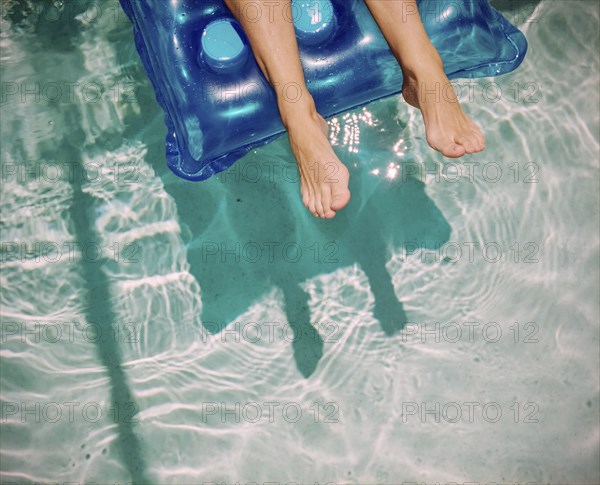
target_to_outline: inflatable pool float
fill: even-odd
[[[284,132],[272,89],[260,71],[243,31],[222,0],[120,0],[124,10],[132,22],[136,46],[155,91],[157,100],[165,112],[167,164],[175,174],[189,180],[204,180],[226,169],[250,150],[265,144]],[[270,8],[262,10],[259,2],[247,2],[242,13],[251,19],[260,15],[280,15],[294,23],[308,87],[315,100],[318,111],[327,117],[400,92],[402,84],[401,70],[363,0],[293,0],[291,6],[284,2],[266,2]],[[495,76],[512,71],[522,62],[527,49],[525,36],[484,0],[419,0],[419,14],[432,41],[440,53],[449,79]],[[301,93],[295,85],[283,86],[284,94],[291,102]]]

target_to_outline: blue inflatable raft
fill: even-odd
[[[156,92],[156,98],[164,110],[168,131],[166,140],[167,164],[175,174],[189,180],[204,180],[227,168],[249,151],[270,141],[284,131],[272,89],[260,71],[243,31],[222,0],[119,0],[132,23],[136,46]],[[309,89],[321,114],[327,117],[400,92],[402,81],[401,70],[363,0],[293,0],[291,6],[284,2],[267,2],[269,7],[262,12],[260,2],[245,2],[247,18],[279,15],[294,23]],[[446,73],[450,79],[495,76],[512,71],[522,62],[527,49],[526,37],[484,0],[419,0],[418,5],[421,18],[430,37],[442,57]],[[301,93],[295,86],[285,86],[285,95],[291,101]]]

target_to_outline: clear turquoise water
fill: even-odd
[[[315,221],[301,205],[288,143],[284,138],[247,156],[229,172],[199,185],[177,179],[165,169],[162,116],[133,46],[130,27],[115,3],[62,2],[43,7],[27,2],[4,2],[0,38],[2,70],[1,137],[2,184],[1,403],[1,483],[61,482],[135,483],[271,482],[381,484],[409,482],[597,483],[599,451],[598,162],[599,139],[598,48],[599,7],[593,2],[542,1],[534,12],[499,3],[527,35],[531,49],[521,69],[500,78],[461,83],[463,106],[487,133],[487,150],[452,165],[427,147],[419,114],[394,97],[330,120],[332,144],[352,171],[352,202],[333,222]]]

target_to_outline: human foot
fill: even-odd
[[[441,62],[436,61],[423,68],[418,73],[410,72],[404,72],[403,97],[408,103],[421,110],[426,128],[426,138],[429,145],[440,152],[446,157],[455,158],[468,154],[479,152],[485,148],[485,139],[483,134],[464,112],[461,107],[451,84],[444,72]]]
[[[296,109],[290,114],[286,113],[281,115],[287,130],[291,147],[296,159],[300,175],[300,189],[303,203],[311,213],[318,217],[329,219],[335,217],[337,211],[345,207],[350,200],[350,192],[348,188],[349,178],[349,171],[336,156],[328,140],[328,125],[324,118],[313,109],[306,110]]]

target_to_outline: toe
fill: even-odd
[[[320,218],[324,218],[325,214],[324,208],[323,207],[322,200],[321,191],[317,191],[315,195],[315,209],[316,213]]]
[[[458,158],[464,155],[466,152],[464,145],[458,143],[450,142],[439,150],[443,155],[449,158]]]
[[[310,200],[310,196],[308,190],[304,190],[302,193],[302,202],[305,207],[310,210],[310,204],[309,206]]]
[[[343,209],[348,203],[350,199],[350,191],[347,189],[336,189],[331,191],[332,193],[330,206],[332,210],[337,211]]]
[[[476,145],[474,140],[470,139],[468,139],[465,143],[464,145],[466,154],[471,154],[476,152]]]
[[[314,195],[311,190],[307,190],[303,196],[302,201],[305,206],[312,214],[316,216],[317,214],[315,204],[315,199]]]
[[[322,192],[321,198],[324,211],[324,218],[329,219],[335,217],[336,213],[331,207],[331,188],[326,186]]]
[[[470,147],[472,151],[469,153],[474,153],[481,152],[483,148],[481,141],[477,133],[473,133],[470,137]]]
[[[307,207],[310,212],[315,216],[318,217],[318,213],[316,207],[316,199],[313,188],[309,189],[309,190],[306,207]]]
[[[331,200],[329,206],[334,211],[342,210],[349,202],[351,195],[348,187],[350,174],[347,167],[340,163],[339,170],[336,175],[336,182],[330,185]]]
[[[463,156],[465,153],[465,148],[459,140],[445,134],[434,132],[432,129],[430,133],[429,131],[426,138],[429,145],[446,157],[451,158],[457,158]]]
[[[476,124],[471,123],[471,129],[469,135],[469,137],[471,140],[474,152],[479,152],[485,150],[485,136]]]
[[[478,132],[476,137],[477,141],[477,145],[478,151],[482,151],[484,150],[486,146],[485,142],[485,138],[483,134],[480,132]]]
[[[463,133],[455,137],[454,141],[459,145],[463,146],[465,154],[470,154],[475,151],[476,143],[475,138],[469,133]]]

